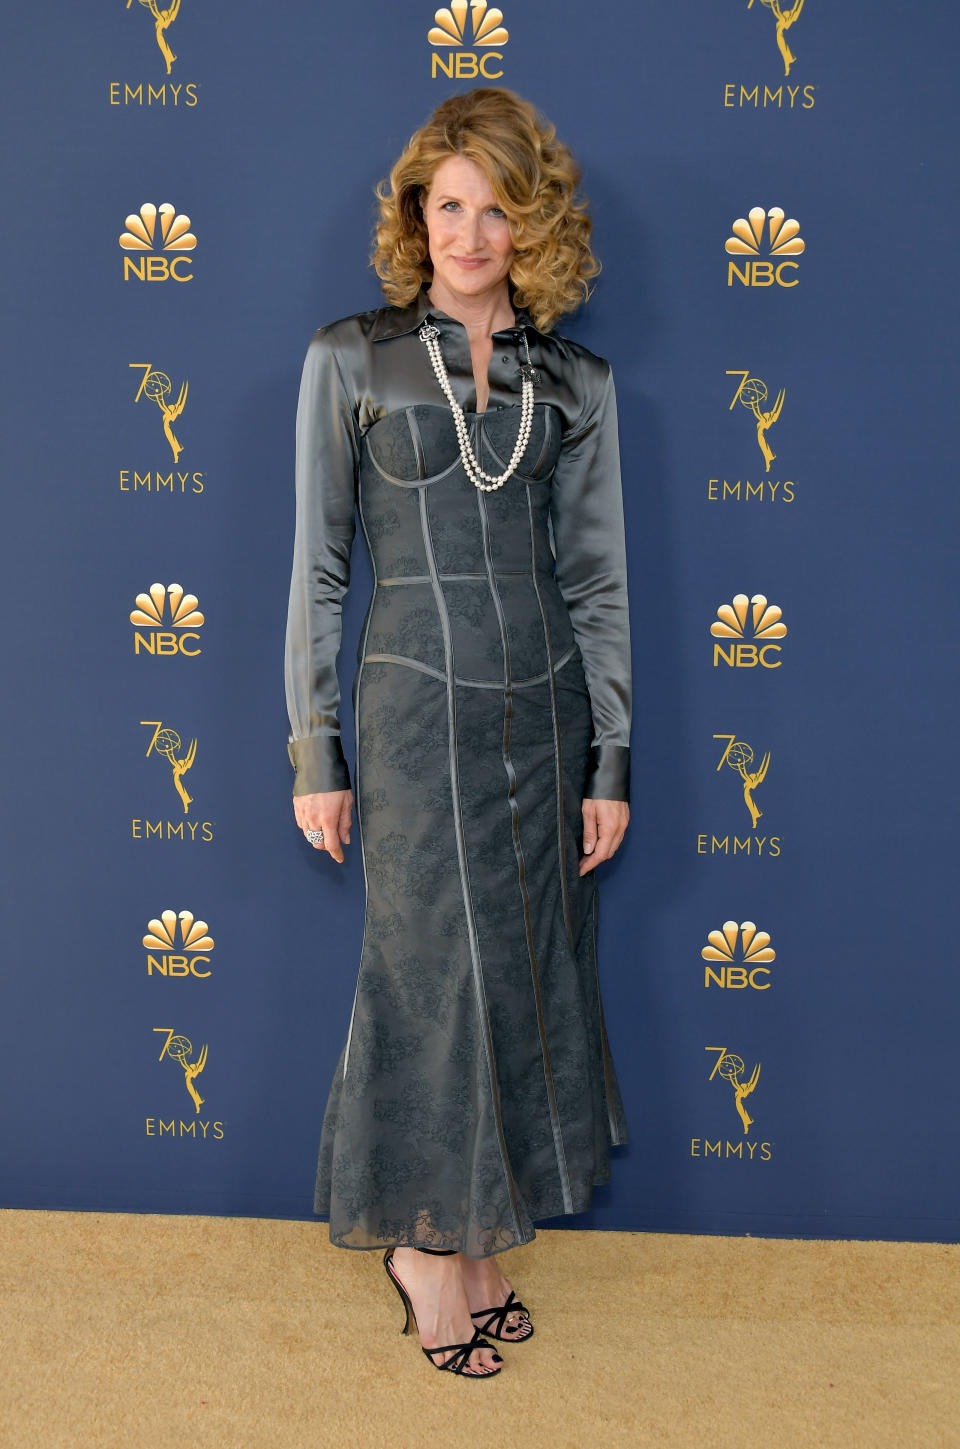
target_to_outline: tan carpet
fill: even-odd
[[[530,1343],[502,1348],[508,1362],[496,1380],[470,1382],[432,1370],[413,1339],[399,1337],[403,1309],[377,1254],[332,1249],[325,1224],[219,1218],[6,1210],[0,1213],[0,1346],[3,1380],[0,1439],[5,1449],[324,1449],[328,1446],[453,1446],[474,1449],[635,1449],[646,1445],[680,1449],[953,1448],[960,1445],[960,1248],[950,1245],[789,1241],[623,1233],[547,1232],[503,1260],[537,1325]]]

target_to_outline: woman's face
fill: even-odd
[[[423,213],[427,229],[429,254],[434,270],[434,281],[455,294],[476,298],[501,288],[509,272],[514,253],[507,217],[499,206],[486,175],[477,164],[463,156],[450,156],[437,167],[423,203]]]

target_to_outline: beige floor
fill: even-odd
[[[399,1337],[403,1309],[377,1254],[332,1249],[323,1224],[218,1218],[0,1211],[0,1444],[9,1449],[333,1449],[432,1445],[495,1449],[827,1449],[956,1449],[960,1444],[960,1248],[950,1245],[789,1241],[621,1233],[547,1232],[503,1259],[537,1326],[530,1343],[502,1349],[508,1362],[495,1380],[472,1382],[431,1369],[413,1339]]]

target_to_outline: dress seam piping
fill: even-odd
[[[457,751],[454,659],[453,646],[446,606],[438,576],[427,512],[426,486],[419,488],[419,508],[423,540],[437,608],[443,634],[447,669],[448,745],[451,782],[451,793],[460,877],[466,915],[475,993],[491,1092],[491,1097],[500,1154],[518,1242],[524,1238],[520,1223],[515,1183],[506,1147],[492,1046],[492,1038],[483,982],[478,940],[468,876],[461,807]]]
[[[545,407],[545,417],[544,438],[536,462],[529,472],[522,472],[518,469],[514,472],[517,479],[522,482],[542,482],[546,480],[537,477],[537,471],[540,467],[547,453],[551,432],[551,428],[556,425],[552,422],[553,411],[550,405],[539,405]],[[487,449],[494,457],[502,470],[506,470],[509,460],[502,459],[496,449],[485,435],[484,441]]]
[[[570,947],[575,948],[566,873],[563,776],[562,771],[562,753],[554,677],[552,675],[549,682],[552,724],[554,737],[558,846],[558,858],[565,926]],[[550,632],[536,575],[536,542],[532,499],[529,485],[526,490],[530,528],[531,560],[531,577],[538,604],[546,643],[547,657],[551,655],[551,645]]]
[[[447,467],[439,473],[431,476],[414,480],[405,480],[393,476],[382,467],[368,446],[367,456],[375,469],[385,481],[395,486],[410,489],[418,489],[432,484],[448,477],[455,472],[462,466],[459,453]]]
[[[600,985],[598,957],[598,893],[595,885],[592,907],[592,934],[593,956],[597,1006],[599,1020],[604,1077],[604,1091],[606,1102],[611,1145],[621,1145],[622,1141],[617,1124],[614,1119],[612,1085],[612,1064],[605,1022]]]
[[[375,652],[363,655],[365,662],[387,662],[405,666],[425,673],[441,681],[446,682],[446,673],[410,657],[386,652]],[[470,688],[503,689],[503,681],[485,681],[454,675],[454,684]],[[513,689],[531,687],[548,681],[550,671],[544,671],[540,674],[510,683]],[[576,648],[574,644],[552,666],[552,672],[556,673],[573,657]]]
[[[429,574],[422,575],[386,576],[377,580],[377,587],[397,586],[429,583],[431,579]],[[488,577],[486,572],[438,572],[438,577],[441,581],[484,580]],[[528,577],[529,568],[512,570],[502,569],[496,571],[498,577]],[[552,570],[547,572],[547,577],[553,577]]]
[[[513,710],[513,691],[510,676],[510,657],[508,636],[489,551],[489,522],[483,493],[477,489],[477,500],[481,521],[484,556],[487,561],[489,584],[500,627],[504,656],[504,721],[502,743],[502,755],[508,782],[508,803],[511,815],[511,834],[517,865],[525,931],[547,1100],[565,1212],[573,1213],[573,1205],[555,1085],[547,1037],[538,964],[532,926],[525,863],[520,836],[520,816],[516,793],[517,776],[510,753],[510,732]]]
[[[409,429],[417,462],[418,480],[426,479],[426,463],[422,437],[415,415],[415,410],[412,405],[405,409]]]
[[[373,586],[368,606],[353,693],[355,751],[354,782],[356,786],[354,803],[356,807],[358,832],[365,890],[365,902],[369,897],[369,887],[364,846],[360,801],[361,797],[360,782],[360,702],[359,698],[366,643],[371,623],[377,584],[376,562],[363,514],[360,489],[358,487],[357,508],[373,571]],[[341,1081],[345,1081],[359,992],[360,978],[367,925],[367,913],[365,909],[357,978],[346,1043],[344,1051],[344,1063]]]

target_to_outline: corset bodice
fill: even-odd
[[[549,664],[570,656],[574,637],[554,579],[549,520],[550,482],[560,450],[560,426],[553,408],[535,406],[530,438],[518,469],[501,487],[488,491],[477,489],[463,468],[454,421],[448,407],[416,404],[390,413],[377,421],[362,437],[358,503],[377,579],[363,654],[407,657],[435,669],[444,668],[446,631],[452,639],[458,676],[485,683],[520,682],[543,675]],[[474,452],[483,470],[496,476],[507,468],[519,430],[520,406],[505,406],[466,416]]]

